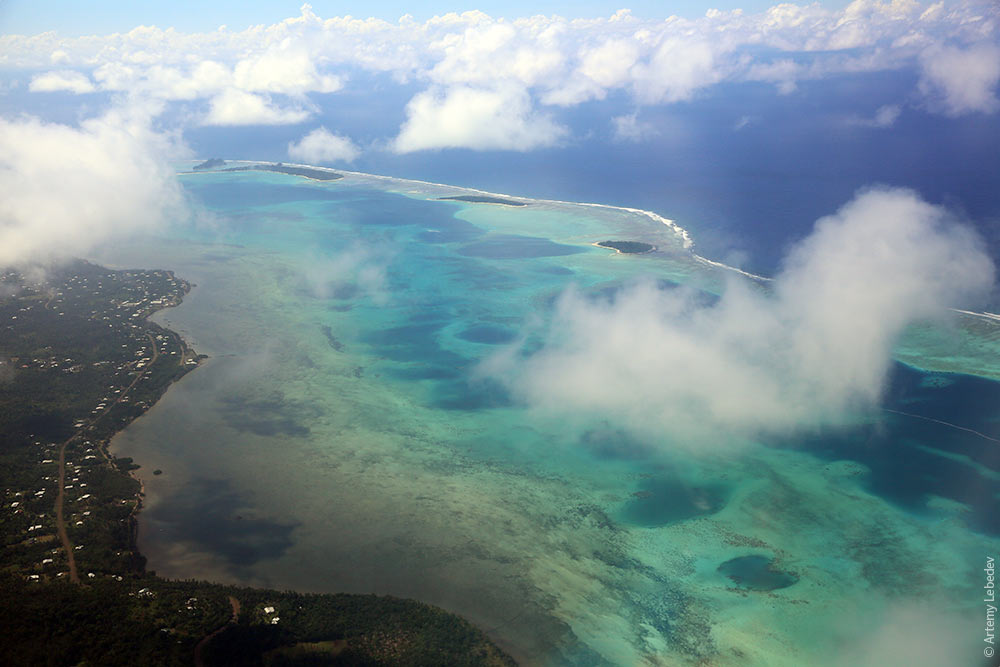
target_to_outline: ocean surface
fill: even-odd
[[[1000,420],[1000,322],[960,314],[950,329],[913,328],[900,343],[882,410],[858,415],[848,425],[699,455],[697,448],[643,440],[618,428],[587,429],[537,416],[480,373],[481,363],[518,340],[568,286],[602,294],[642,275],[716,294],[737,272],[700,260],[669,221],[634,210],[534,200],[522,207],[438,200],[471,192],[448,186],[349,173],[342,181],[319,182],[271,172],[182,174],[180,179],[201,215],[160,235],[107,249],[93,259],[113,265],[168,268],[196,285],[182,305],[155,316],[211,359],[171,388],[158,404],[114,439],[113,449],[140,462],[147,495],[140,521],[140,548],[160,575],[315,591],[371,592],[417,598],[465,615],[526,665],[661,664],[765,665],[852,664],[894,637],[955,621],[950,637],[968,652],[968,665],[981,656],[983,569],[986,556],[1000,553]],[[643,241],[657,247],[654,253],[626,256],[591,244],[608,239]]]

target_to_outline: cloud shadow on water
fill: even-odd
[[[197,550],[219,555],[234,567],[249,567],[262,560],[281,557],[293,543],[292,533],[299,523],[277,521],[266,516],[233,489],[230,481],[223,479],[196,478],[185,484],[183,491],[171,497],[149,510],[150,518],[156,526],[172,534],[172,541],[193,544]]]

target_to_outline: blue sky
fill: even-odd
[[[91,156],[125,151],[106,159],[167,174],[172,160],[194,157],[269,159],[328,165],[553,198],[591,198],[704,220],[700,243],[734,220],[742,230],[763,219],[809,224],[867,183],[881,181],[920,189],[940,202],[950,197],[975,215],[999,210],[992,199],[981,202],[976,192],[997,191],[988,163],[1000,144],[1000,7],[993,0],[879,0],[794,4],[662,2],[631,3],[632,15],[615,15],[617,3],[478,4],[487,13],[427,19],[469,6],[436,3],[401,24],[395,19],[408,8],[399,3],[211,3],[53,2],[43,6],[19,0],[0,4],[0,167],[56,169]],[[782,242],[757,233],[762,245],[750,249],[755,258],[773,259]],[[47,190],[24,208],[24,225],[52,196]]]
[[[172,27],[182,31],[211,31],[222,25],[238,30],[250,25],[271,24],[299,13],[302,2],[298,0],[280,2],[225,0],[202,2],[191,0],[164,2],[109,0],[91,3],[68,0],[55,0],[42,4],[28,0],[7,0],[0,3],[0,34],[34,34],[54,30],[65,36],[125,32],[138,25],[155,25],[162,28]],[[777,3],[766,0],[715,0],[708,3],[695,0],[623,0],[619,2],[602,0],[563,0],[543,3],[522,1],[489,0],[473,3],[442,0],[432,3],[417,3],[400,1],[348,2],[316,0],[310,3],[319,14],[325,17],[335,16],[374,17],[394,22],[406,13],[421,21],[448,12],[460,12],[477,9],[496,17],[515,17],[536,14],[559,14],[568,18],[609,16],[619,9],[628,8],[637,16],[647,18],[665,18],[671,15],[693,18],[704,14],[709,7],[724,10],[740,8],[747,12],[760,12]],[[819,4],[831,9],[842,8],[848,3],[844,0],[828,0]]]

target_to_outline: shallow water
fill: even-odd
[[[113,448],[144,465],[147,499],[140,521],[140,547],[158,574],[307,590],[387,593],[418,598],[464,614],[528,664],[745,664],[814,664],[875,629],[895,606],[933,598],[961,617],[976,613],[979,563],[1000,547],[994,504],[1000,488],[997,406],[1000,385],[987,379],[931,371],[965,370],[992,377],[998,327],[967,317],[952,334],[915,329],[900,346],[900,357],[925,369],[897,366],[882,414],[858,417],[854,426],[785,441],[744,444],[730,455],[705,457],[665,441],[649,443],[622,431],[551,422],[515,404],[500,386],[477,378],[477,364],[521,335],[569,284],[605,293],[642,274],[716,293],[731,272],[697,261],[668,226],[628,211],[542,202],[519,208],[436,200],[458,189],[358,175],[323,184],[274,173],[183,175],[184,187],[206,212],[198,223],[108,251],[102,262],[172,269],[197,286],[181,306],[156,316],[212,358],[171,389],[155,407],[116,438]],[[735,560],[748,573],[767,580],[768,564],[797,578],[786,586],[738,587],[718,568]],[[659,249],[648,255],[622,255],[590,245],[609,238],[647,242]],[[979,622],[967,624],[973,645]]]

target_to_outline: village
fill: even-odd
[[[166,271],[113,271],[79,260],[45,273],[0,270],[0,617],[4,618],[5,661],[12,664],[190,665],[232,664],[231,655],[242,655],[247,664],[259,664],[265,654],[305,663],[340,658],[354,665],[400,660],[416,664],[514,664],[466,620],[429,605],[390,597],[305,594],[163,579],[150,572],[137,548],[137,515],[143,500],[143,486],[132,473],[140,467],[127,457],[116,457],[108,446],[113,436],[154,404],[171,385],[203,360],[175,333],[147,319],[154,311],[179,304],[191,286]],[[40,627],[51,641],[38,641]]]
[[[110,437],[151,405],[174,379],[197,365],[198,359],[178,336],[145,319],[158,309],[178,305],[190,286],[166,271],[112,271],[80,262],[62,273],[31,281],[15,270],[0,274],[0,284],[9,296],[0,302],[0,357],[8,371],[0,390],[4,415],[9,425],[2,437],[2,456],[10,462],[0,473],[0,530],[3,537],[2,567],[19,571],[30,581],[71,578],[121,577],[141,569],[141,559],[132,543],[134,515],[141,505],[141,485],[128,474],[134,466],[130,460],[116,459],[108,449]],[[65,540],[60,540],[58,512],[63,512]],[[18,402],[28,409],[19,412]]]

